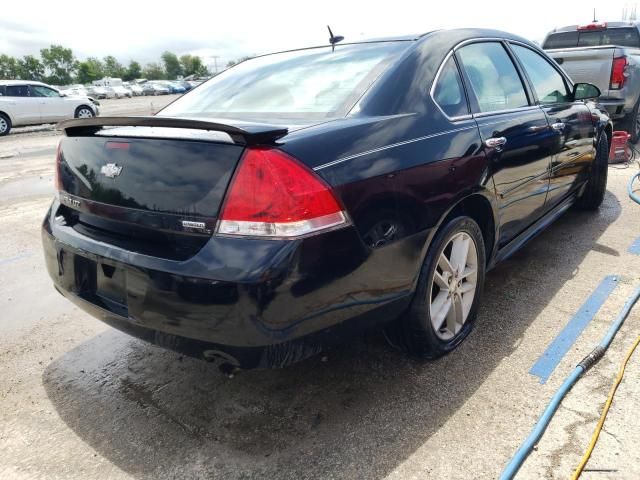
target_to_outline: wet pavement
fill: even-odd
[[[355,479],[495,478],[525,436],[566,374],[594,347],[635,286],[640,285],[640,257],[626,250],[640,234],[640,209],[625,196],[626,181],[636,169],[610,169],[609,193],[598,213],[571,211],[521,251],[488,274],[483,303],[474,332],[456,352],[434,362],[412,361],[387,345],[378,331],[286,369],[240,372],[231,378],[220,373],[217,366],[153,347],[107,327],[71,305],[52,289],[41,256],[39,226],[50,201],[56,135],[45,131],[0,139],[0,432],[0,478],[142,479],[195,478],[246,479]],[[518,478],[568,478],[586,445],[620,361],[640,330],[640,307],[629,318],[604,359],[572,391]],[[640,478],[639,354],[631,361],[584,479]],[[617,287],[544,385],[527,371],[607,274],[619,276]],[[2,159],[3,150],[21,153]]]

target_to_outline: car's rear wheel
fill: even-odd
[[[582,193],[577,199],[576,206],[586,210],[595,210],[600,206],[604,198],[606,191],[608,171],[608,166],[609,146],[607,137],[604,133],[601,134],[596,147],[596,157],[590,171],[590,175],[586,185]]]
[[[428,359],[437,358],[449,352],[459,345],[470,332],[476,317],[485,276],[485,249],[481,230],[476,222],[470,217],[462,216],[451,219],[436,235],[428,252],[423,265],[413,301],[408,310],[393,328],[393,339],[412,356]]]
[[[93,111],[90,107],[86,106],[81,106],[76,109],[75,116],[75,118],[91,118],[95,116]]]
[[[7,115],[0,113],[0,136],[4,136],[9,134],[10,131],[12,126],[11,121]]]

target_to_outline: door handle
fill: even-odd
[[[489,148],[495,148],[500,149],[507,143],[507,139],[504,137],[493,137],[484,141],[485,146]]]
[[[565,129],[566,125],[565,123],[561,122],[557,122],[555,123],[554,123],[550,126],[555,130],[561,132]]]

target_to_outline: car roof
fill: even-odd
[[[406,42],[418,44],[431,38],[436,37],[445,43],[449,43],[453,46],[466,40],[485,38],[497,38],[518,41],[534,47],[539,48],[536,44],[527,39],[511,33],[499,30],[480,28],[457,28],[455,29],[445,29],[430,31],[419,34],[404,35],[372,38],[369,38],[351,42],[341,42],[335,45],[337,49],[341,46],[390,42]],[[313,46],[274,52],[258,55],[251,58],[255,58],[284,53],[331,47],[331,43]]]
[[[0,80],[0,85],[38,85],[45,86],[49,87],[50,86],[44,83],[35,81],[19,80]]]
[[[634,27],[638,27],[640,22],[626,21],[620,21],[616,22],[601,22],[606,25],[605,29],[613,28]],[[548,33],[569,32],[577,31],[579,27],[585,24],[579,25],[570,25],[562,27],[557,28]],[[595,23],[600,23],[598,22],[592,22]]]

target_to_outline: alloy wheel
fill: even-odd
[[[78,111],[78,118],[91,118],[94,116],[92,111],[90,109],[86,108],[83,108]]]
[[[2,134],[6,132],[8,128],[8,125],[6,120],[2,117],[0,117],[0,134]]]
[[[473,303],[476,291],[478,266],[478,257],[476,245],[472,237],[467,232],[458,232],[449,239],[441,253],[434,272],[430,288],[430,315],[433,329],[437,336],[442,340],[448,341],[460,332],[468,317]]]

